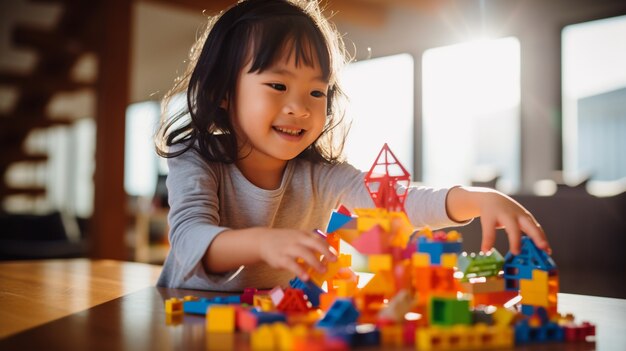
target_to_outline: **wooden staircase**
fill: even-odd
[[[27,187],[15,187],[6,183],[6,172],[14,163],[43,163],[48,161],[49,154],[33,154],[24,149],[24,143],[29,134],[36,129],[44,129],[61,125],[71,125],[76,118],[59,116],[50,117],[48,107],[52,99],[59,93],[94,88],[94,82],[81,82],[73,79],[71,73],[73,68],[82,55],[97,50],[94,46],[97,32],[97,1],[64,0],[50,1],[38,0],[34,3],[43,3],[62,7],[62,13],[56,26],[50,29],[45,29],[18,23],[10,32],[11,45],[17,49],[26,49],[35,53],[37,60],[34,68],[29,73],[13,72],[4,70],[0,71],[0,85],[16,89],[18,96],[16,102],[10,110],[0,115],[0,204],[9,196],[22,195],[33,197],[45,197],[46,193],[45,185],[34,184]]]

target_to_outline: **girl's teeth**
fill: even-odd
[[[288,135],[296,136],[300,134],[302,130],[294,130],[284,129],[276,127],[275,129],[283,133],[290,134]]]

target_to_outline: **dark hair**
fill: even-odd
[[[347,128],[340,128],[344,115],[342,100],[345,96],[339,86],[337,73],[346,60],[343,43],[335,28],[324,18],[316,1],[276,0],[246,0],[238,3],[225,11],[219,16],[211,19],[203,36],[199,38],[190,53],[190,62],[185,74],[177,79],[173,88],[167,93],[163,102],[163,118],[156,136],[157,153],[163,157],[176,157],[192,148],[196,150],[208,161],[231,163],[238,159],[238,141],[227,111],[221,106],[227,97],[235,95],[237,78],[247,59],[252,58],[251,72],[262,71],[271,66],[290,45],[297,64],[313,66],[317,59],[325,79],[329,81],[327,121],[319,138],[297,157],[320,162],[337,162],[341,157]],[[168,113],[173,97],[186,91],[187,105],[174,113]],[[341,140],[333,140],[336,129],[341,130]],[[172,151],[169,147],[177,144],[185,145]]]

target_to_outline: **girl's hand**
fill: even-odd
[[[259,255],[261,259],[273,268],[279,268],[288,270],[294,273],[303,281],[308,280],[307,267],[311,267],[321,273],[325,272],[326,268],[319,258],[320,254],[324,256],[324,260],[333,261],[337,260],[336,252],[329,245],[321,236],[312,232],[307,232],[299,230],[283,229],[265,229],[259,244]],[[302,263],[297,262],[301,260]]]
[[[509,238],[510,252],[515,255],[520,253],[521,240],[522,232],[527,234],[533,241],[538,248],[543,250],[550,254],[551,250],[545,234],[543,230],[532,214],[516,201],[506,195],[494,190],[486,188],[470,188],[458,187],[450,190],[446,204],[450,218],[457,221],[464,221],[477,216],[481,216],[482,236],[481,251],[489,251],[495,243],[496,229],[504,228]]]

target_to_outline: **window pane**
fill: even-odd
[[[626,178],[626,158],[624,154],[626,147],[626,68],[626,16],[612,18],[567,26],[562,32],[563,88],[563,152],[565,176],[572,180],[582,176],[589,176],[593,180],[612,181]]]
[[[423,164],[424,182],[429,185],[446,186],[457,184],[469,185],[477,173],[487,171],[500,177],[497,187],[506,192],[514,192],[520,185],[520,45],[517,39],[511,38],[466,43],[427,50],[423,56]]]
[[[393,153],[408,171],[413,175],[414,137],[414,116],[413,112],[414,104],[414,64],[412,56],[408,54],[401,54],[352,63],[346,69],[342,78],[345,91],[349,98],[349,102],[347,110],[347,119],[353,121],[345,148],[347,158],[350,163],[361,170],[368,171],[374,162],[384,143],[388,143]]]

